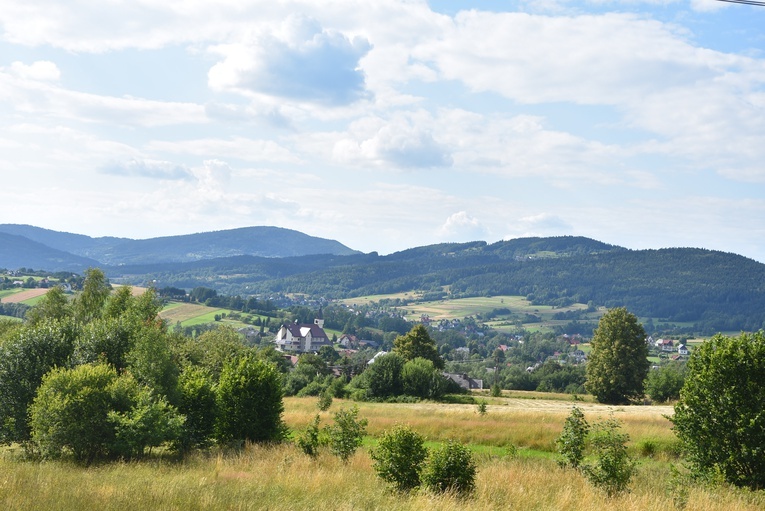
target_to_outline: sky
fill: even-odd
[[[708,0],[441,0],[282,0],[278,1],[206,0],[0,0],[0,223],[19,223],[92,236],[120,236],[140,239],[251,226],[279,226],[338,241],[356,250],[383,254],[441,242],[496,241],[529,236],[583,236],[633,249],[697,247],[736,253],[765,263],[765,8]]]

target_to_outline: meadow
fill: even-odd
[[[510,509],[537,510],[669,510],[685,508],[699,511],[758,510],[765,506],[764,495],[721,486],[711,487],[672,483],[670,464],[680,464],[671,447],[674,441],[666,415],[672,407],[608,407],[587,402],[576,402],[591,421],[614,413],[631,437],[630,452],[641,460],[630,493],[611,498],[591,486],[579,473],[558,467],[551,449],[573,402],[561,396],[546,400],[517,393],[489,400],[487,415],[478,414],[474,405],[424,403],[412,404],[358,403],[361,416],[370,420],[366,442],[347,465],[325,452],[313,460],[288,443],[276,446],[249,446],[236,452],[209,452],[193,454],[181,461],[156,455],[149,460],[84,467],[64,462],[19,461],[17,453],[6,451],[0,458],[0,508],[8,510],[109,510],[140,509],[163,510],[377,510],[459,510]],[[401,496],[388,490],[375,475],[368,452],[380,434],[397,422],[408,424],[427,437],[430,446],[453,438],[470,443],[478,463],[476,493],[468,499],[422,493]],[[284,418],[290,429],[301,430],[318,412],[315,398],[287,398]],[[331,422],[332,412],[353,404],[336,399],[329,411],[321,413],[323,424]],[[657,443],[657,449],[645,450],[647,440]]]

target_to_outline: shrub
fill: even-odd
[[[502,393],[502,389],[500,385],[495,383],[495,384],[491,386],[491,390],[490,393],[491,397],[501,397]]]
[[[420,476],[423,465],[427,457],[427,450],[424,446],[424,440],[422,436],[407,426],[397,425],[391,430],[383,434],[376,448],[371,451],[371,456],[374,461],[373,467],[379,476],[396,490],[400,492],[407,492],[420,486]]]
[[[629,439],[628,435],[620,431],[620,422],[612,417],[605,421],[594,425],[591,443],[596,459],[594,463],[581,466],[582,470],[589,481],[595,486],[605,491],[608,496],[613,496],[626,491],[630,481],[635,472],[635,464],[630,458],[627,452],[626,443]]]
[[[359,408],[356,406],[350,409],[342,409],[334,414],[334,424],[326,428],[330,449],[333,454],[337,456],[346,464],[361,444],[368,423],[367,419],[358,419]]]
[[[477,407],[477,411],[481,416],[485,416],[487,413],[487,403],[485,400],[481,400],[478,404]]]
[[[430,490],[437,493],[449,492],[463,497],[471,494],[475,488],[476,465],[471,452],[466,446],[450,440],[445,446],[434,451],[430,456],[429,461],[422,475],[422,482]]]
[[[181,448],[185,450],[196,447],[205,447],[213,436],[217,412],[216,396],[213,384],[212,376],[208,370],[200,367],[188,366],[181,374],[179,380],[179,401],[178,408],[180,412],[186,416],[186,420],[181,439]]]
[[[216,422],[216,436],[222,442],[239,441],[266,442],[282,440],[287,432],[282,419],[282,414],[284,409],[281,376],[275,365],[257,358],[250,354],[232,360],[224,365],[217,388],[216,399],[219,413]]]
[[[308,426],[305,431],[296,438],[296,444],[305,454],[315,458],[318,454],[320,444],[319,431],[320,416],[317,414],[313,420]]]
[[[318,399],[317,406],[319,410],[324,411],[328,410],[331,406],[333,401],[332,391],[328,388],[320,394]]]
[[[716,336],[693,351],[688,363],[688,374],[672,419],[675,430],[686,451],[694,473],[698,476],[720,474],[728,483],[753,489],[765,488],[765,412],[765,331],[753,334],[743,334],[738,337]]]
[[[573,406],[570,414],[565,420],[562,433],[556,440],[558,451],[563,458],[561,465],[575,468],[579,467],[584,456],[586,441],[590,428],[580,408]]]

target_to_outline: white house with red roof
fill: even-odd
[[[318,352],[322,346],[332,346],[332,342],[323,329],[324,319],[315,319],[313,324],[303,324],[293,323],[282,325],[276,335],[275,342],[277,350],[289,353],[309,353]]]

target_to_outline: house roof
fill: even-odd
[[[290,332],[293,337],[307,337],[309,333],[313,339],[321,338],[329,339],[323,328],[322,328],[315,324],[301,324],[291,323],[283,326]]]

